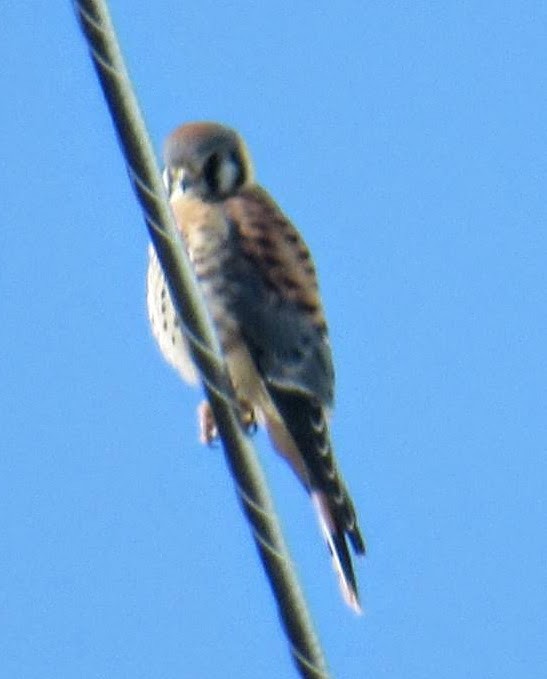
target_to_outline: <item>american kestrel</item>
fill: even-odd
[[[219,339],[233,386],[240,405],[242,423],[249,426],[256,422],[266,427],[274,447],[288,462],[312,498],[346,602],[356,611],[360,611],[358,592],[346,536],[357,554],[365,553],[365,544],[358,526],[354,508],[336,464],[330,438],[328,419],[333,402],[334,374],[330,347],[315,271],[308,249],[301,236],[266,191],[254,182],[251,160],[244,142],[235,131],[217,123],[203,122],[181,125],[167,138],[164,149],[164,179],[172,208]],[[147,302],[152,331],[166,360],[191,384],[198,379],[159,261],[150,245],[147,281]],[[202,440],[210,443],[217,434],[212,413],[206,402],[199,407]]]

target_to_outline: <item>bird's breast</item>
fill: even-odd
[[[229,351],[239,339],[238,323],[233,313],[234,280],[233,271],[234,254],[230,242],[230,226],[224,215],[220,204],[212,204],[193,199],[179,199],[172,204],[177,224],[183,236],[187,251],[210,314],[217,331],[224,352]]]

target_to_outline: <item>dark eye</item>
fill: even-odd
[[[180,181],[180,189],[181,189],[183,193],[188,189],[191,183],[186,174],[183,174],[183,175]]]
[[[220,158],[218,154],[213,154],[207,161],[204,166],[203,172],[204,178],[209,188],[212,192],[216,192],[218,181],[218,174],[220,163]]]

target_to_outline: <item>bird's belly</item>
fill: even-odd
[[[194,384],[198,382],[198,373],[191,357],[187,341],[181,330],[179,317],[174,307],[166,281],[154,248],[150,244],[149,249],[149,262],[147,276],[147,306],[150,323],[153,335],[166,361],[178,371],[185,381]]]

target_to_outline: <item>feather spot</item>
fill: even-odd
[[[333,493],[331,497],[338,506],[343,506],[345,502],[345,495],[341,492],[337,492],[339,493]]]
[[[282,264],[281,260],[277,257],[271,254],[263,254],[262,259],[262,260],[266,266],[274,268],[274,267],[278,267]]]
[[[316,303],[312,303],[300,300],[296,302],[297,308],[303,312],[309,314],[315,314],[318,310],[318,306]]]
[[[298,283],[294,281],[295,280],[287,276],[282,276],[281,278],[281,282],[283,286],[284,287],[288,290],[293,291],[297,289],[298,289]]]

